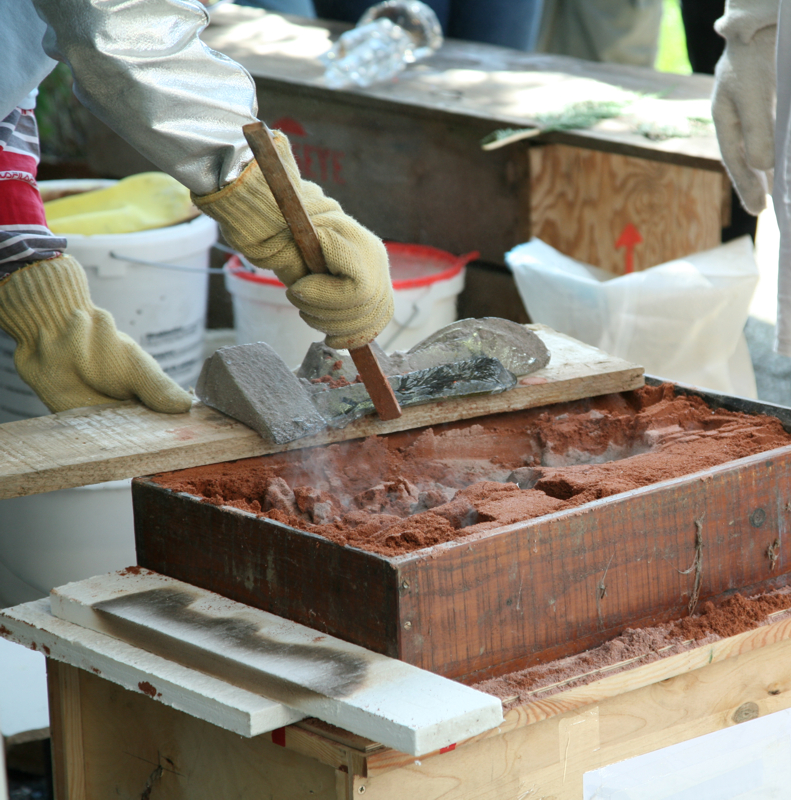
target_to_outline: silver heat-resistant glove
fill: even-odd
[[[723,161],[745,208],[756,215],[764,209],[767,195],[772,190],[772,172],[774,165],[774,129],[776,88],[775,61],[779,0],[728,0],[724,16],[715,23],[715,30],[726,39],[726,46],[715,72],[715,87],[712,99],[712,112]]]

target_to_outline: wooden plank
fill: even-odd
[[[444,422],[637,388],[643,384],[643,369],[543,326],[528,326],[542,338],[553,356],[549,366],[523,379],[516,388],[495,396],[459,398],[405,409],[401,418],[386,423],[369,416],[338,430],[333,429],[283,445],[272,444],[247,427],[201,404],[195,404],[189,413],[176,415],[158,414],[134,402],[71,411],[0,425],[0,499],[272,453],[403,430]]]
[[[364,794],[382,800],[411,796],[427,800],[519,800],[531,795],[569,800],[581,797],[581,779],[586,771],[714,731],[791,706],[791,620],[785,620],[605,679],[606,691],[589,691],[579,707],[558,703],[545,717],[528,722],[521,709],[512,710],[498,729],[419,759],[385,749],[364,752],[368,744],[359,742],[357,771],[345,771],[335,738],[345,738],[342,731],[328,733],[323,742],[306,743],[306,721],[271,735],[244,740],[84,672],[78,671],[81,711],[87,800],[116,796],[141,797],[147,785],[173,800],[262,795],[280,800],[306,796],[344,800]]]
[[[349,775],[366,775],[366,757],[370,753],[385,749],[384,746],[367,739],[360,737],[338,728],[336,730],[344,734],[344,741],[338,742],[338,736],[332,737],[327,735],[327,730],[317,726],[322,725],[320,720],[309,718],[300,723],[286,727],[276,733],[276,738],[283,747],[315,759]],[[325,726],[331,730],[335,726]],[[353,744],[347,743],[350,738]]]
[[[403,72],[398,79],[365,89],[333,90],[324,85],[322,65],[317,58],[346,25],[300,20],[293,23],[254,8],[222,8],[203,37],[208,44],[242,63],[255,78],[262,119],[288,133],[302,176],[319,183],[345,210],[383,238],[435,246],[455,253],[478,251],[485,262],[502,264],[505,252],[530,237],[530,197],[529,156],[532,144],[553,142],[724,174],[712,125],[703,135],[650,139],[636,131],[642,125],[684,126],[688,118],[709,115],[712,80],[709,76],[666,76],[647,69],[593,63],[571,58],[528,54],[484,44],[449,40],[433,57]],[[484,152],[479,142],[495,130],[537,125],[542,114],[579,101],[607,100],[625,91],[647,95],[626,115],[603,121],[588,130],[558,131]],[[120,177],[148,168],[131,147],[97,120],[92,120],[90,161],[97,174]],[[721,211],[721,198],[714,192],[707,200],[706,216]],[[600,226],[607,228],[610,209],[599,202]],[[682,185],[675,196],[683,196],[686,190]]]
[[[259,695],[234,686],[229,683],[169,661],[134,646],[57,618],[51,614],[49,599],[43,599],[0,611],[0,636],[45,654],[52,663],[61,662],[98,675],[131,691],[154,697],[157,701],[173,707],[242,736],[249,737],[277,729],[301,719],[304,715]]]
[[[523,727],[510,727],[511,711],[501,729],[474,742],[461,744],[455,750],[416,760],[402,757],[380,770],[388,750],[368,758],[367,777],[360,779],[368,799],[389,800],[411,795],[426,800],[495,800],[516,800],[527,797],[553,797],[559,800],[578,800],[582,795],[582,775],[587,771],[732,726],[743,720],[791,707],[791,643],[787,626],[781,640],[736,653],[720,661],[716,653],[708,664],[709,646],[699,648],[701,657],[697,669],[662,679],[657,672],[644,687],[624,685],[613,695],[564,712],[561,705],[551,717]],[[631,671],[635,677],[660,663],[655,663]]]
[[[48,687],[52,746],[53,780],[54,795],[57,800],[87,800],[85,781],[86,764],[82,734],[82,699],[80,693],[78,669],[54,661],[48,663]]]
[[[643,239],[634,249],[634,270],[638,271],[717,246],[721,243],[722,209],[718,201],[725,178],[719,173],[557,144],[531,148],[531,233],[566,255],[617,274],[624,274],[625,250],[617,244],[626,226],[633,225]]]
[[[571,102],[611,96],[611,87],[657,96],[656,103],[668,110],[660,118],[673,118],[685,104],[691,113],[707,113],[713,81],[708,75],[685,76],[662,74],[646,68],[594,63],[569,57],[523,53],[517,50],[479,43],[448,40],[435,55],[391,81],[364,89],[330,90],[323,83],[323,66],[317,58],[348,25],[323,21],[292,20],[231,6],[213,14],[213,23],[201,36],[206,43],[244,65],[264,90],[286,85],[292,93],[377,109],[396,106],[402,113],[420,111],[465,120],[486,120],[492,127],[536,125],[536,114],[561,95]],[[722,170],[713,129],[704,135],[660,141],[634,133],[635,120],[625,117],[597,124],[592,130],[564,132],[567,143],[626,150],[630,153]],[[271,123],[265,93],[260,106],[263,118]]]
[[[320,184],[345,210],[380,236],[397,241],[429,245],[454,253],[480,252],[482,260],[502,264],[505,252],[529,238],[529,163],[527,147],[511,147],[489,152],[482,150],[479,141],[491,132],[491,123],[470,119],[460,121],[441,115],[415,117],[413,111],[402,106],[371,107],[338,101],[335,96],[305,96],[286,84],[264,85],[258,81],[259,106],[267,108],[267,121],[287,132],[302,176]]]
[[[53,615],[124,641],[215,676],[316,717],[410,754],[426,753],[496,726],[502,721],[502,708],[499,700],[446,679],[329,636],[316,636],[316,631],[175,580],[143,570],[138,574],[112,573],[57,588],[50,595]]]
[[[566,714],[579,713],[585,708],[600,705],[614,698],[629,696],[638,690],[660,684],[710,666],[751,654],[759,657],[763,650],[777,644],[791,641],[791,617],[788,612],[781,612],[779,620],[733,636],[693,648],[688,651],[647,663],[631,663],[619,674],[607,676],[583,686],[565,689],[559,693],[547,696],[539,690],[529,703],[512,707],[505,712],[503,724],[495,730],[483,733],[457,744],[457,748],[466,748],[482,740],[509,734],[513,731]],[[404,754],[387,748],[379,748],[365,757],[365,775],[372,775],[409,765],[414,761]],[[297,724],[302,725],[311,722],[307,720]]]
[[[320,761],[282,746],[279,735],[266,734],[252,738],[241,738],[235,734],[156,702],[138,693],[128,691],[92,674],[80,671],[83,740],[86,763],[86,800],[106,800],[110,798],[166,798],[170,800],[218,800],[222,798],[266,798],[270,800],[290,800],[309,797],[318,800],[339,800],[336,770]]]

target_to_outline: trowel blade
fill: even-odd
[[[440,365],[388,377],[398,401],[402,407],[414,406],[452,397],[480,394],[496,394],[514,387],[518,379],[503,366],[498,359],[484,356],[474,358]],[[343,427],[350,422],[374,411],[373,403],[361,382],[341,387],[314,391],[311,398],[318,411],[331,427]]]

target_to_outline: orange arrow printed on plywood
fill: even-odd
[[[636,245],[643,242],[642,236],[632,223],[627,223],[617,240],[615,245],[617,249],[625,248],[624,274],[628,274],[634,271],[634,249]]]

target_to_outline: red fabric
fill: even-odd
[[[0,150],[0,225],[18,224],[47,225],[42,201],[36,185],[37,162],[34,156],[15,153]]]

